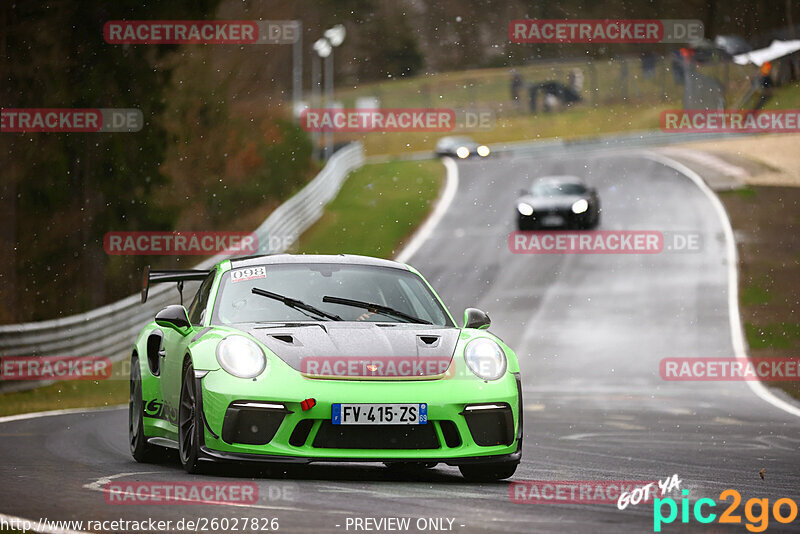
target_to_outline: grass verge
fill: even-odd
[[[796,230],[800,217],[796,208],[800,203],[800,187],[750,186],[746,195],[733,192],[720,194],[737,235],[740,259],[740,307],[751,357],[796,357],[800,351],[800,318],[797,314],[797,304],[800,300],[800,237]],[[800,382],[784,381],[768,383],[784,390],[795,398],[800,399]]]
[[[112,406],[127,403],[129,392],[128,381],[129,363],[125,361],[113,364],[111,377],[105,380],[80,380],[64,381],[26,391],[12,392],[0,395],[0,416],[4,416],[24,413],[64,409]]]
[[[676,108],[675,104],[664,103],[651,105],[608,106],[567,108],[557,113],[541,113],[534,115],[522,115],[507,117],[498,117],[493,128],[481,131],[467,131],[463,133],[482,143],[488,144],[549,139],[574,139],[580,137],[637,131],[658,129],[660,112]],[[351,134],[345,139],[362,141],[367,155],[398,155],[418,151],[432,151],[439,138],[449,135],[462,135],[462,133],[398,132],[390,133],[377,132],[357,135]]]
[[[395,162],[367,165],[350,176],[337,197],[329,204],[322,218],[300,237],[297,246],[301,253],[340,253],[363,254],[386,258],[394,257],[395,252],[425,218],[430,210],[444,181],[444,167],[437,161],[419,162]],[[66,381],[30,390],[0,394],[0,416],[59,409],[112,406],[127,403],[129,363],[125,361],[113,365],[111,378],[99,381]]]
[[[305,253],[343,253],[367,255],[391,259],[405,240],[424,219],[434,203],[444,179],[444,167],[439,161],[403,162],[393,162],[366,165],[352,174],[345,183],[337,197],[328,205],[322,218],[301,236],[298,241],[299,251]]]

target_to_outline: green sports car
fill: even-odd
[[[201,281],[190,306],[168,305],[140,333],[133,348],[130,379],[129,434],[132,456],[141,463],[158,459],[167,448],[177,449],[185,471],[198,472],[208,461],[315,462],[375,462],[424,469],[440,463],[457,466],[468,480],[499,480],[512,476],[520,460],[522,445],[522,401],[518,361],[512,350],[488,331],[489,316],[471,307],[464,312],[464,326],[459,328],[432,288],[414,268],[400,263],[361,256],[293,255],[284,254],[224,260],[210,270],[146,271],[142,293],[144,303],[151,283],[176,282],[181,292],[185,281]]]

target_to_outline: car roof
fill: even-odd
[[[534,185],[537,184],[542,183],[555,185],[568,184],[586,185],[584,181],[579,178],[575,176],[567,175],[562,175],[558,176],[548,176],[539,178],[534,181]]]
[[[466,143],[464,142],[472,143],[476,142],[472,138],[465,136],[447,136],[449,137],[444,137],[439,140],[439,143],[443,144],[446,143]]]
[[[264,265],[293,264],[333,264],[387,267],[405,270],[410,270],[407,265],[394,261],[366,256],[343,254],[333,255],[311,254],[270,254],[230,259],[232,268],[237,268]]]

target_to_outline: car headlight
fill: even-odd
[[[507,361],[504,353],[501,347],[495,342],[487,338],[479,338],[467,343],[464,354],[467,365],[474,374],[480,378],[487,381],[499,379],[505,374],[507,366]]]
[[[589,206],[588,202],[584,199],[581,199],[572,204],[571,209],[573,213],[578,214],[586,212]]]
[[[217,346],[216,353],[217,359],[219,363],[225,371],[234,376],[241,378],[254,378],[263,372],[266,367],[266,358],[260,347],[254,342],[248,338],[238,335],[232,335],[222,340]]]
[[[479,156],[484,157],[488,156],[490,154],[490,150],[488,146],[484,145],[482,145],[477,148],[477,152]]]
[[[519,213],[524,216],[528,216],[532,215],[534,211],[533,207],[529,204],[523,202],[519,202],[521,203],[518,203],[517,208]]]
[[[456,150],[456,154],[459,158],[463,159],[468,157],[469,155],[469,150],[466,146],[461,146]]]

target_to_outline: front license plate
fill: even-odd
[[[558,226],[563,225],[565,221],[562,216],[556,215],[547,215],[542,220],[542,224],[548,226]]]
[[[332,404],[332,424],[339,425],[396,425],[401,424],[414,425],[427,423],[427,404]]]

